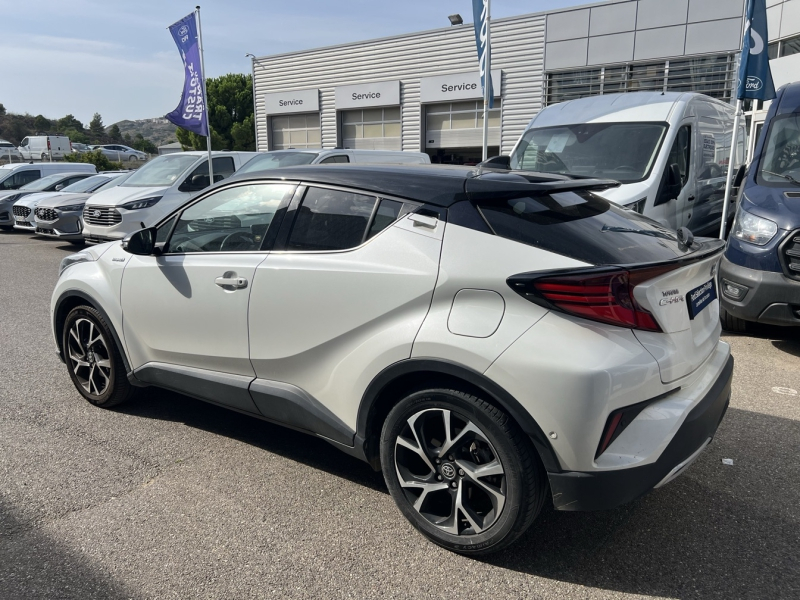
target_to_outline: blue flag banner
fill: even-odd
[[[747,5],[746,21],[738,79],[737,99],[748,99],[771,100],[776,96],[769,63],[768,50],[768,38],[766,8],[766,0],[748,0]]]
[[[481,85],[485,95],[486,84],[489,86],[489,107],[493,109],[493,102],[494,96],[492,85],[491,76],[487,68],[487,63],[490,59],[489,32],[489,9],[488,4],[489,0],[472,0],[474,24],[475,35],[480,68]]]
[[[168,28],[174,39],[183,60],[185,73],[185,81],[180,102],[175,110],[165,116],[169,121],[178,126],[202,136],[208,136],[207,123],[205,116],[206,106],[203,92],[201,63],[198,42],[198,35],[195,14],[191,13]]]

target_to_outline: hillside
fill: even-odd
[[[133,138],[137,134],[141,134],[143,138],[149,140],[157,146],[178,141],[175,135],[176,126],[163,118],[152,118],[154,119],[128,120],[124,120],[116,123],[120,130],[123,136],[128,134]]]

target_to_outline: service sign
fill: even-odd
[[[449,75],[421,78],[420,102],[425,103],[442,102],[458,100],[479,99],[483,97],[479,71]],[[495,97],[499,97],[501,86],[501,70],[491,70],[491,77]]]
[[[400,81],[386,81],[385,82],[369,83],[335,87],[335,109],[347,109],[380,106],[400,106]]]
[[[314,112],[319,112],[319,89],[308,89],[306,90],[300,90],[265,94],[266,115],[297,113]]]

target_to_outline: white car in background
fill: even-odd
[[[95,243],[121,239],[131,232],[156,223],[166,214],[181,206],[195,194],[209,186],[208,153],[194,151],[175,153],[161,156],[142,166],[122,184],[116,188],[98,193],[87,200],[83,213],[84,237],[88,242]],[[257,153],[251,152],[213,152],[213,166],[215,183],[229,177]]]
[[[618,183],[525,173],[480,172],[466,167],[318,165],[240,175],[210,189],[122,241],[93,247],[65,258],[50,302],[54,340],[76,390],[93,405],[110,407],[130,399],[142,385],[169,389],[309,433],[382,471],[392,497],[410,522],[434,543],[463,554],[485,554],[509,545],[533,523],[546,501],[559,510],[598,510],[629,502],[679,475],[709,445],[728,406],[733,369],[729,345],[721,340],[714,272],[725,243],[716,239],[677,240],[675,233],[632,211],[621,209],[595,193]],[[702,495],[689,502],[712,503]]]
[[[3,159],[7,161],[21,161],[21,154],[14,145],[10,142],[4,139],[0,139],[0,159]]]

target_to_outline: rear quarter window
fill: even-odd
[[[537,247],[591,264],[608,265],[668,261],[689,254],[690,250],[679,244],[674,232],[637,213],[623,209],[591,192],[567,191],[542,195],[517,195],[513,197],[476,201],[476,206],[490,228],[496,235],[528,245]]]

